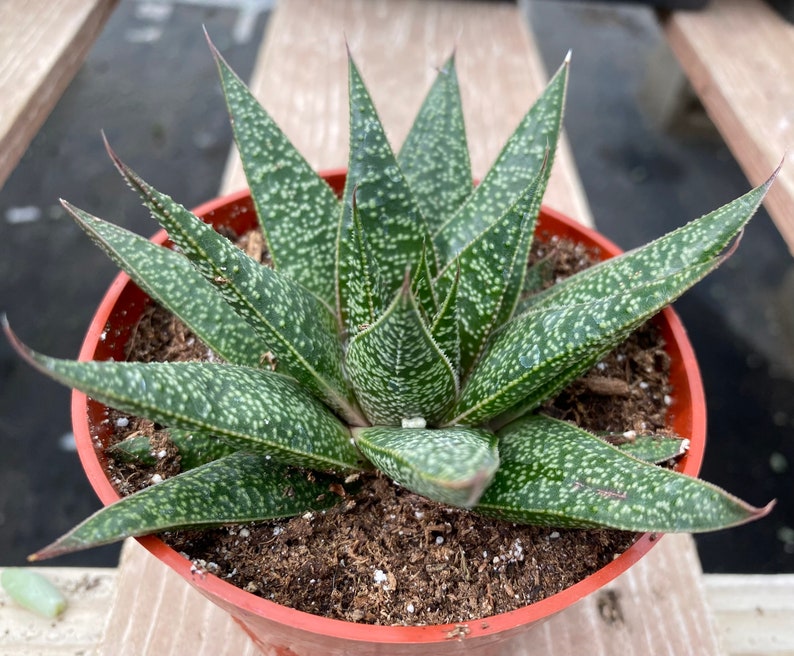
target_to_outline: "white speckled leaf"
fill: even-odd
[[[431,334],[434,340],[446,355],[456,372],[460,370],[460,329],[457,310],[457,296],[459,287],[460,273],[458,269],[456,274],[441,306],[433,319],[431,327]]]
[[[465,376],[480,355],[491,332],[509,316],[522,290],[524,274],[542,194],[543,179],[547,178],[545,165],[540,172],[502,216],[471,241],[442,270],[436,286],[441,290],[449,289],[455,278],[459,277],[459,288],[457,292],[457,314],[459,323],[461,368]]]
[[[40,560],[114,542],[126,538],[182,528],[208,528],[233,523],[244,523],[297,515],[309,510],[319,510],[335,505],[339,498],[328,490],[332,478],[314,474],[311,480],[302,471],[272,463],[263,456],[246,453],[236,453],[181,474],[128,496],[98,511],[55,542],[35,554],[31,559]]]
[[[472,176],[456,69],[453,54],[441,68],[424,102],[398,155],[398,163],[406,177],[431,231],[437,231],[462,204],[472,191]]]
[[[335,251],[334,247],[341,208],[339,201],[329,186],[313,170],[247,88],[213,47],[238,149],[257,213],[276,269],[298,281],[329,304],[334,304]]]
[[[633,457],[652,464],[660,464],[674,459],[684,454],[689,449],[689,440],[673,437],[658,435],[637,435],[616,445],[619,450]]]
[[[347,319],[350,296],[351,272],[344,265],[350,251],[356,248],[349,242],[351,231],[347,228],[353,223],[353,195],[355,194],[357,211],[374,260],[378,265],[386,299],[391,299],[394,293],[401,287],[406,269],[415,270],[424,244],[432,249],[432,241],[427,227],[406,180],[399,168],[374,107],[357,69],[351,58],[349,62],[350,86],[350,152],[347,178],[343,198],[343,209],[337,245],[337,290],[339,311],[346,325],[350,325]],[[434,276],[437,272],[436,255],[433,251],[427,259]]]
[[[115,163],[130,185],[140,193],[150,211],[203,276],[212,283],[231,307],[251,325],[275,359],[275,365],[281,373],[287,373],[354,424],[362,421],[342,371],[342,352],[337,321],[333,313],[320,299],[293,280],[255,261],[182,206],[149,185],[111,153]]]
[[[517,197],[538,175],[548,157],[546,168],[551,171],[561,127],[568,73],[568,58],[549,82],[545,90],[522,120],[485,177],[466,202],[434,235],[436,247],[444,262],[448,261],[489,225],[504,213]],[[542,197],[545,182],[540,192]]]
[[[265,350],[262,340],[249,325],[230,308],[211,283],[206,280],[183,255],[153,243],[131,232],[101,220],[63,201],[64,206],[77,223],[144,292],[176,315],[213,351],[231,363],[258,367]]]
[[[382,313],[386,299],[379,268],[363,227],[358,210],[355,192],[352,199],[352,222],[340,228],[346,233],[342,241],[346,246],[340,254],[339,267],[341,278],[347,281],[345,297],[347,301],[346,310],[346,328],[348,336],[352,337],[376,321]]]
[[[474,509],[479,513],[521,523],[575,528],[606,527],[632,531],[673,532],[699,532],[716,530],[744,523],[763,516],[772,508],[754,508],[708,483],[638,460],[571,424],[541,416],[532,416],[517,421],[499,432],[500,469]]]
[[[346,358],[346,368],[361,407],[371,424],[400,425],[403,419],[422,417],[429,423],[437,421],[453,402],[457,392],[457,377],[449,361],[434,341],[422,319],[407,280],[405,285],[398,292],[394,300],[377,322],[356,336],[350,343]]]
[[[373,464],[399,484],[416,493],[442,503],[465,508],[472,507],[490,482],[499,465],[496,435],[485,430],[462,428],[432,429],[377,427],[354,429],[354,438],[358,447]]]
[[[530,410],[554,394],[591,366],[635,329],[716,267],[719,260],[692,267],[623,293],[577,305],[551,308],[528,313],[510,323],[494,334],[486,350],[461,392],[460,398],[447,423],[474,425],[490,420],[510,410],[511,418]]]
[[[109,406],[175,428],[212,434],[223,439],[232,446],[272,457],[281,463],[324,470],[359,469],[361,457],[351,443],[348,428],[324,406],[288,377],[268,371],[235,365],[192,362],[150,363],[99,361],[79,362],[48,357],[30,350],[17,339],[6,325],[6,333],[17,351],[44,374]]]
[[[696,264],[706,262],[719,255],[740,232],[759,207],[774,178],[773,175],[768,181],[739,198],[714,211],[679,228],[646,245],[605,261],[573,276],[528,299],[520,310],[575,304],[602,297],[612,290],[641,284]]]
[[[423,313],[423,317],[428,324],[438,312],[438,304],[431,271],[427,259],[427,249],[423,247],[420,260],[413,277],[411,286],[412,292],[416,298]]]

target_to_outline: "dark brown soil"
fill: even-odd
[[[329,511],[285,520],[202,531],[181,531],[160,536],[201,568],[255,594],[287,606],[328,617],[371,624],[436,624],[464,622],[519,608],[563,590],[610,562],[635,541],[635,534],[608,530],[567,530],[522,526],[485,518],[424,499],[378,475],[362,476],[360,491]],[[619,439],[627,431],[663,433],[666,403],[670,390],[667,380],[668,360],[657,330],[649,324],[543,408],[544,412]],[[204,359],[208,350],[165,311],[153,305],[142,318],[131,346],[131,360]],[[122,494],[127,494],[179,472],[179,456],[166,434],[150,422],[114,413],[120,440],[135,432],[150,435],[157,463],[153,468],[112,461],[110,476]],[[592,254],[569,243],[538,244],[532,262],[552,260],[545,277],[566,276],[592,262]]]

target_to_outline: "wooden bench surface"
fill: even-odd
[[[704,10],[672,13],[663,23],[664,32],[671,47],[705,108],[752,184],[759,184],[769,176],[787,152],[787,160],[777,181],[768,195],[766,206],[790,249],[794,254],[794,147],[794,26],[783,19],[763,0],[712,0]]]
[[[85,56],[119,0],[1,0],[0,5],[0,189],[80,66]]]

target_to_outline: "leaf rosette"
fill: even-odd
[[[356,64],[349,59],[350,151],[346,182],[340,199],[316,173],[212,46],[258,222],[272,265],[256,261],[186,208],[148,184],[108,148],[113,162],[178,248],[167,250],[64,202],[76,222],[148,296],[172,312],[215,353],[211,363],[76,362],[48,357],[25,347],[4,323],[15,349],[45,374],[106,404],[166,426],[184,464],[182,473],[104,508],[33,557],[43,558],[136,535],[180,528],[265,520],[325,508],[339,497],[328,493],[353,473],[377,468],[399,485],[441,503],[516,522],[660,532],[716,530],[762,517],[772,507],[755,508],[707,483],[652,464],[681,454],[681,439],[620,449],[577,427],[538,414],[537,407],[587,371],[638,327],[718,266],[763,199],[772,180],[719,209],[643,247],[603,262],[527,298],[527,262],[561,130],[569,64],[567,58],[522,120],[479,185],[473,185],[454,57],[443,64],[400,151],[393,151]],[[113,447],[116,457],[147,460],[147,445],[132,438]]]

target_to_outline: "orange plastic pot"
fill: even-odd
[[[582,581],[549,598],[514,611],[469,622],[467,636],[461,641],[448,638],[456,625],[443,625],[414,627],[365,625],[324,618],[278,605],[244,591],[212,575],[196,576],[190,562],[155,537],[138,538],[139,543],[164,563],[175,570],[210,600],[227,610],[265,652],[286,656],[401,654],[469,654],[512,653],[509,643],[534,629],[546,619],[612,581],[643,557],[659,539],[646,534],[615,560]],[[706,418],[703,388],[695,355],[676,312],[668,308],[655,319],[661,328],[671,360],[671,381],[674,391],[668,419],[676,433],[691,437],[690,451],[678,464],[678,470],[695,477],[700,469],[705,446]],[[120,274],[110,287],[92,320],[80,354],[80,360],[124,359],[124,347],[149,298],[124,274]],[[72,407],[74,433],[80,458],[90,481],[102,502],[109,505],[120,497],[108,480],[104,447],[111,431],[104,406],[74,391]],[[227,226],[240,233],[256,226],[256,219],[249,193],[241,192],[205,203],[194,211],[215,226]],[[604,259],[621,252],[611,241],[546,207],[542,208],[537,231],[567,237],[598,248]],[[323,176],[338,193],[344,185],[345,171],[333,171]],[[152,237],[154,242],[168,244],[164,230]]]

